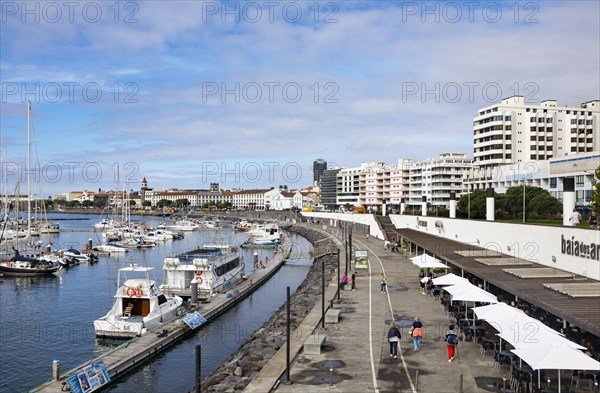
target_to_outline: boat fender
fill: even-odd
[[[129,297],[132,297],[136,295],[136,290],[133,288],[127,288],[126,293]]]

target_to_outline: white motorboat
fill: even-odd
[[[257,225],[253,225],[250,231],[245,233],[250,236],[250,242],[257,244],[275,244],[281,243],[281,232],[277,224],[259,224]]]
[[[103,244],[94,247],[94,250],[103,252],[108,253],[124,253],[129,252],[129,248],[120,245],[114,244]]]
[[[142,335],[151,330],[159,327],[177,317],[179,307],[183,304],[183,300],[178,296],[167,296],[158,289],[154,280],[149,280],[148,273],[154,268],[133,266],[119,269],[117,281],[118,288],[115,296],[116,300],[110,311],[103,317],[94,321],[94,328],[97,337],[118,338],[129,338]],[[128,276],[143,274],[145,278],[128,278]],[[120,283],[123,278],[123,284]]]
[[[237,247],[226,245],[206,245],[178,255],[165,258],[163,266],[164,274],[164,280],[160,290],[166,293],[182,296],[191,296],[192,284],[198,284],[198,299],[209,300],[217,293],[227,291],[230,287],[244,279],[244,266],[241,262],[239,251]]]
[[[79,251],[75,249],[71,248],[72,249],[58,251],[60,252],[58,253],[62,253],[63,258],[67,258],[75,260],[78,263],[88,263],[92,262],[92,258],[90,255],[84,254],[83,254]]]

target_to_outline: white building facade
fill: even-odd
[[[523,96],[513,96],[503,100],[499,103],[480,109],[478,115],[474,117],[473,140],[474,140],[473,151],[474,163],[480,166],[494,166],[521,162],[540,161],[567,156],[572,154],[587,153],[600,150],[600,130],[598,125],[600,120],[600,100],[589,101],[576,106],[558,106],[557,100],[547,100],[537,104],[527,104]]]

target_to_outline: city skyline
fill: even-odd
[[[428,9],[421,3],[357,2],[287,3],[269,10],[260,2],[253,8],[243,3],[125,2],[117,9],[106,3],[98,15],[95,2],[68,10],[38,2],[24,10],[20,2],[3,2],[1,43],[2,99],[0,138],[2,159],[22,166],[26,159],[26,101],[31,99],[35,137],[33,160],[38,155],[44,195],[79,189],[122,189],[124,178],[136,186],[145,175],[156,188],[203,188],[216,181],[224,188],[259,188],[284,184],[300,189],[313,183],[312,162],[322,156],[332,168],[376,160],[393,164],[399,157],[419,160],[450,151],[473,155],[473,119],[479,109],[518,93],[530,102],[557,99],[560,105],[574,106],[599,97],[598,2],[569,2],[487,3],[477,7],[464,3],[431,3]],[[577,54],[577,63],[566,53]]]

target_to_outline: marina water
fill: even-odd
[[[164,257],[192,249],[206,242],[240,244],[248,237],[231,229],[186,232],[184,239],[158,243],[156,247],[134,251],[118,256],[101,256],[98,263],[91,265],[83,264],[62,272],[59,277],[0,277],[0,391],[15,392],[30,389],[50,379],[53,359],[60,358],[63,373],[122,343],[96,339],[92,322],[106,313],[112,306],[116,289],[117,270],[132,263],[155,268],[152,272],[158,284],[162,283],[162,266]],[[278,271],[274,277],[235,307],[193,335],[182,341],[132,373],[119,380],[109,390],[115,392],[169,392],[186,391],[193,386],[195,365],[194,350],[197,344],[202,345],[202,375],[207,376],[229,356],[285,302],[285,287],[290,286],[293,292],[304,279],[312,263],[307,257],[310,244],[300,236],[290,235],[294,248],[291,260]],[[99,215],[59,214],[62,233],[50,236],[55,248],[83,248],[90,238],[96,244],[101,241],[100,233],[90,232],[92,224],[98,221]],[[243,249],[242,256],[247,275],[252,274],[254,250]],[[256,250],[260,260],[273,259],[273,250]],[[144,217],[145,225],[157,225],[160,219]],[[41,236],[40,240],[46,242],[49,236]]]

